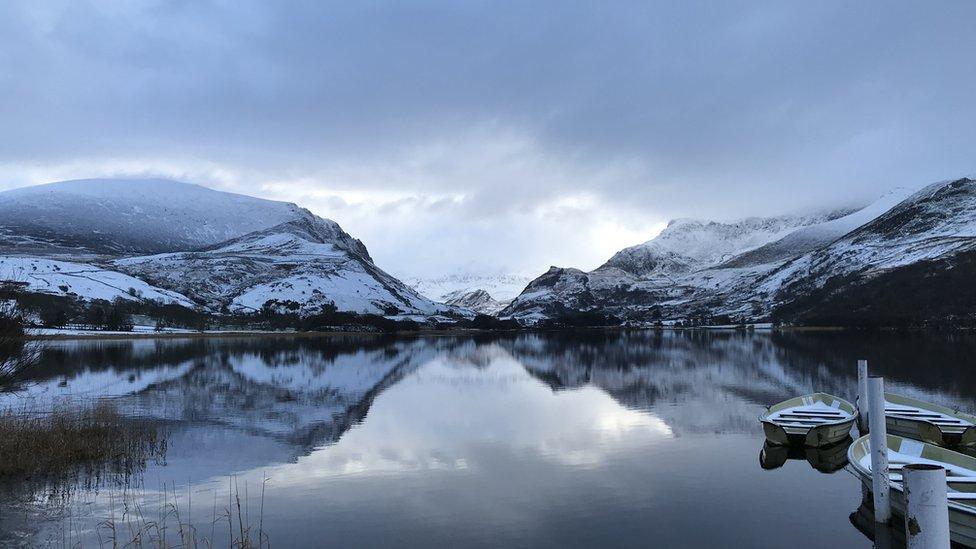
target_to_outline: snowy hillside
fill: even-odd
[[[731,222],[721,222],[681,219],[672,221],[657,237],[643,244],[621,250],[605,263],[603,267],[614,267],[643,278],[650,278],[658,275],[668,277],[683,274],[696,269],[717,264],[750,250],[778,240],[794,232],[798,228],[830,221],[848,212],[843,211],[807,216],[782,216],[767,218],[753,217]]]
[[[532,322],[563,314],[567,311],[601,311],[621,317],[646,317],[659,314],[650,310],[661,305],[682,307],[697,296],[701,284],[693,281],[697,273],[773,241],[779,240],[801,228],[828,222],[842,216],[846,210],[806,216],[780,216],[768,218],[754,217],[732,222],[714,222],[694,220],[675,220],[652,241],[620,251],[599,268],[588,273],[575,269],[554,267],[531,283],[501,314]]]
[[[491,315],[495,315],[507,306],[508,302],[501,302],[494,299],[488,292],[479,289],[472,291],[460,290],[447,294],[443,301],[445,304],[470,310],[480,314]]]
[[[213,312],[255,313],[268,303],[280,312],[316,313],[324,306],[335,306],[339,311],[419,318],[455,311],[451,307],[432,302],[376,266],[363,243],[347,234],[336,222],[317,216],[296,205],[211,190],[204,187],[160,179],[127,180],[94,179],[62,182],[0,193],[0,246],[10,257],[0,256],[0,281],[13,282],[24,291],[76,297],[82,299],[151,299],[191,307],[202,306]]]
[[[54,183],[11,190],[0,193],[0,249],[19,254],[63,252],[88,252],[110,254],[146,253],[188,250],[210,245],[298,218],[306,212],[294,204],[266,200],[218,191],[195,185],[160,179],[90,179]]]
[[[566,316],[567,311],[597,312],[645,322],[728,316],[734,319],[766,319],[776,309],[805,296],[821,295],[825,286],[843,281],[845,289],[891,271],[929,261],[944,260],[976,249],[976,182],[968,179],[933,184],[913,194],[896,189],[869,206],[846,215],[834,214],[784,223],[783,218],[756,219],[730,224],[676,222],[649,243],[622,251],[597,270],[588,273],[573,269],[553,268],[530,284],[500,315],[530,322]],[[951,263],[927,267],[926,276],[932,276],[932,269],[951,269]],[[729,258],[726,250],[734,250],[739,254]],[[953,298],[944,296],[936,299],[949,301]]]
[[[723,266],[732,267],[771,263],[795,257],[827,245],[850,232],[882,215],[916,191],[906,188],[897,188],[887,193],[879,199],[865,207],[844,216],[805,226],[788,234],[782,238],[751,251],[742,253]]]
[[[269,301],[282,312],[314,313],[326,305],[333,305],[341,311],[384,315],[431,315],[448,312],[450,308],[428,300],[374,265],[362,244],[348,236],[333,222],[306,213],[302,218],[244,236],[201,251],[170,253],[121,259],[113,262],[115,268],[165,287],[173,288],[216,310],[224,308],[236,313],[257,312]]]
[[[194,304],[190,299],[178,293],[149,285],[142,280],[114,271],[104,269],[91,265],[38,258],[10,256],[0,256],[0,282],[15,283],[26,291],[57,296],[75,296],[87,299],[102,299],[112,301],[120,298],[128,301],[151,300],[193,308]]]
[[[964,251],[976,249],[976,181],[968,178],[950,182],[942,182],[931,185],[912,195],[888,211],[823,248],[802,256],[789,263],[763,284],[796,289],[813,286],[823,286],[827,279],[856,273],[868,277],[889,270],[924,261],[946,257]]]

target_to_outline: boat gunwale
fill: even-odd
[[[922,410],[928,410],[937,412],[947,416],[967,421],[976,426],[976,415],[965,412],[957,408],[951,408],[937,404],[890,392],[884,393],[886,403],[890,402],[892,404],[906,406],[913,406]],[[891,397],[900,400],[909,402],[907,404],[891,400]],[[886,409],[886,416],[889,414]]]

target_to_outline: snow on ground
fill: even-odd
[[[402,305],[380,282],[362,270],[345,269],[330,275],[305,274],[279,279],[247,288],[234,298],[230,306],[231,311],[252,312],[260,310],[263,304],[270,300],[301,302],[309,310],[315,310],[328,303],[333,303],[339,310],[368,314],[385,314],[380,304],[388,303],[392,306]]]
[[[111,301],[119,298],[131,301],[144,299],[176,304],[191,307],[195,305],[190,299],[181,294],[153,286],[137,278],[115,271],[107,270],[93,265],[38,258],[24,257],[0,256],[0,281],[9,281],[26,284],[26,291],[63,296],[73,295],[87,300],[102,299]]]
[[[674,275],[713,265],[780,239],[800,228],[835,218],[839,214],[835,212],[812,215],[790,215],[762,218],[754,217],[728,222],[722,222],[681,219],[674,220],[655,238],[645,243],[622,250],[609,259],[601,269],[615,267],[642,277]]]
[[[333,234],[307,233],[307,227],[287,225],[243,237],[213,249],[194,252],[172,253],[123,259],[115,262],[118,267],[138,276],[152,277],[171,287],[177,288],[214,308],[225,302],[232,312],[252,312],[260,310],[266,302],[274,300],[281,302],[292,301],[300,304],[302,312],[316,312],[324,305],[333,304],[341,311],[383,315],[392,308],[409,313],[428,315],[448,311],[447,307],[432,303],[370,263],[369,259],[350,252],[348,243],[331,241]]]
[[[780,262],[823,247],[881,216],[910,196],[915,191],[903,186],[890,191],[871,204],[845,216],[802,227],[777,240],[751,251],[744,253],[728,262],[727,266],[742,266]]]
[[[152,325],[137,325],[130,331],[93,330],[80,326],[70,326],[63,328],[29,328],[30,335],[37,337],[94,337],[117,336],[150,335],[171,334],[184,335],[199,334],[228,335],[246,333],[260,334],[265,333],[282,333],[288,331],[246,330],[224,330],[220,329],[208,330],[193,330],[184,328],[166,327],[158,329]]]
[[[752,219],[729,224],[678,220],[650,243],[621,251],[599,269],[587,273],[574,269],[554,269],[534,280],[503,314],[531,322],[544,318],[554,302],[575,310],[600,310],[627,318],[628,314],[641,319],[654,304],[663,318],[686,316],[690,313],[744,317],[761,316],[769,312],[786,287],[800,292],[822,286],[829,278],[854,274],[865,277],[926,260],[942,259],[976,247],[976,180],[963,179],[936,183],[914,193],[906,189],[896,189],[863,209],[839,217],[840,211],[817,218],[784,218]],[[725,250],[742,249],[773,237],[778,239],[729,259],[724,257]]]

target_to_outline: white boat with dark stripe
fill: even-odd
[[[759,418],[768,441],[779,445],[798,444],[814,447],[828,446],[844,440],[849,434],[858,414],[852,404],[838,397],[823,392],[793,398],[769,407]]]

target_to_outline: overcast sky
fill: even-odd
[[[380,266],[402,277],[465,269],[537,273],[551,265],[594,268],[619,248],[649,239],[672,217],[732,218],[863,202],[893,186],[914,186],[976,172],[976,1],[870,1],[548,2],[283,1],[59,2],[0,2],[0,189],[80,177],[135,175],[163,176],[263,197],[294,201],[338,222],[367,244]]]

